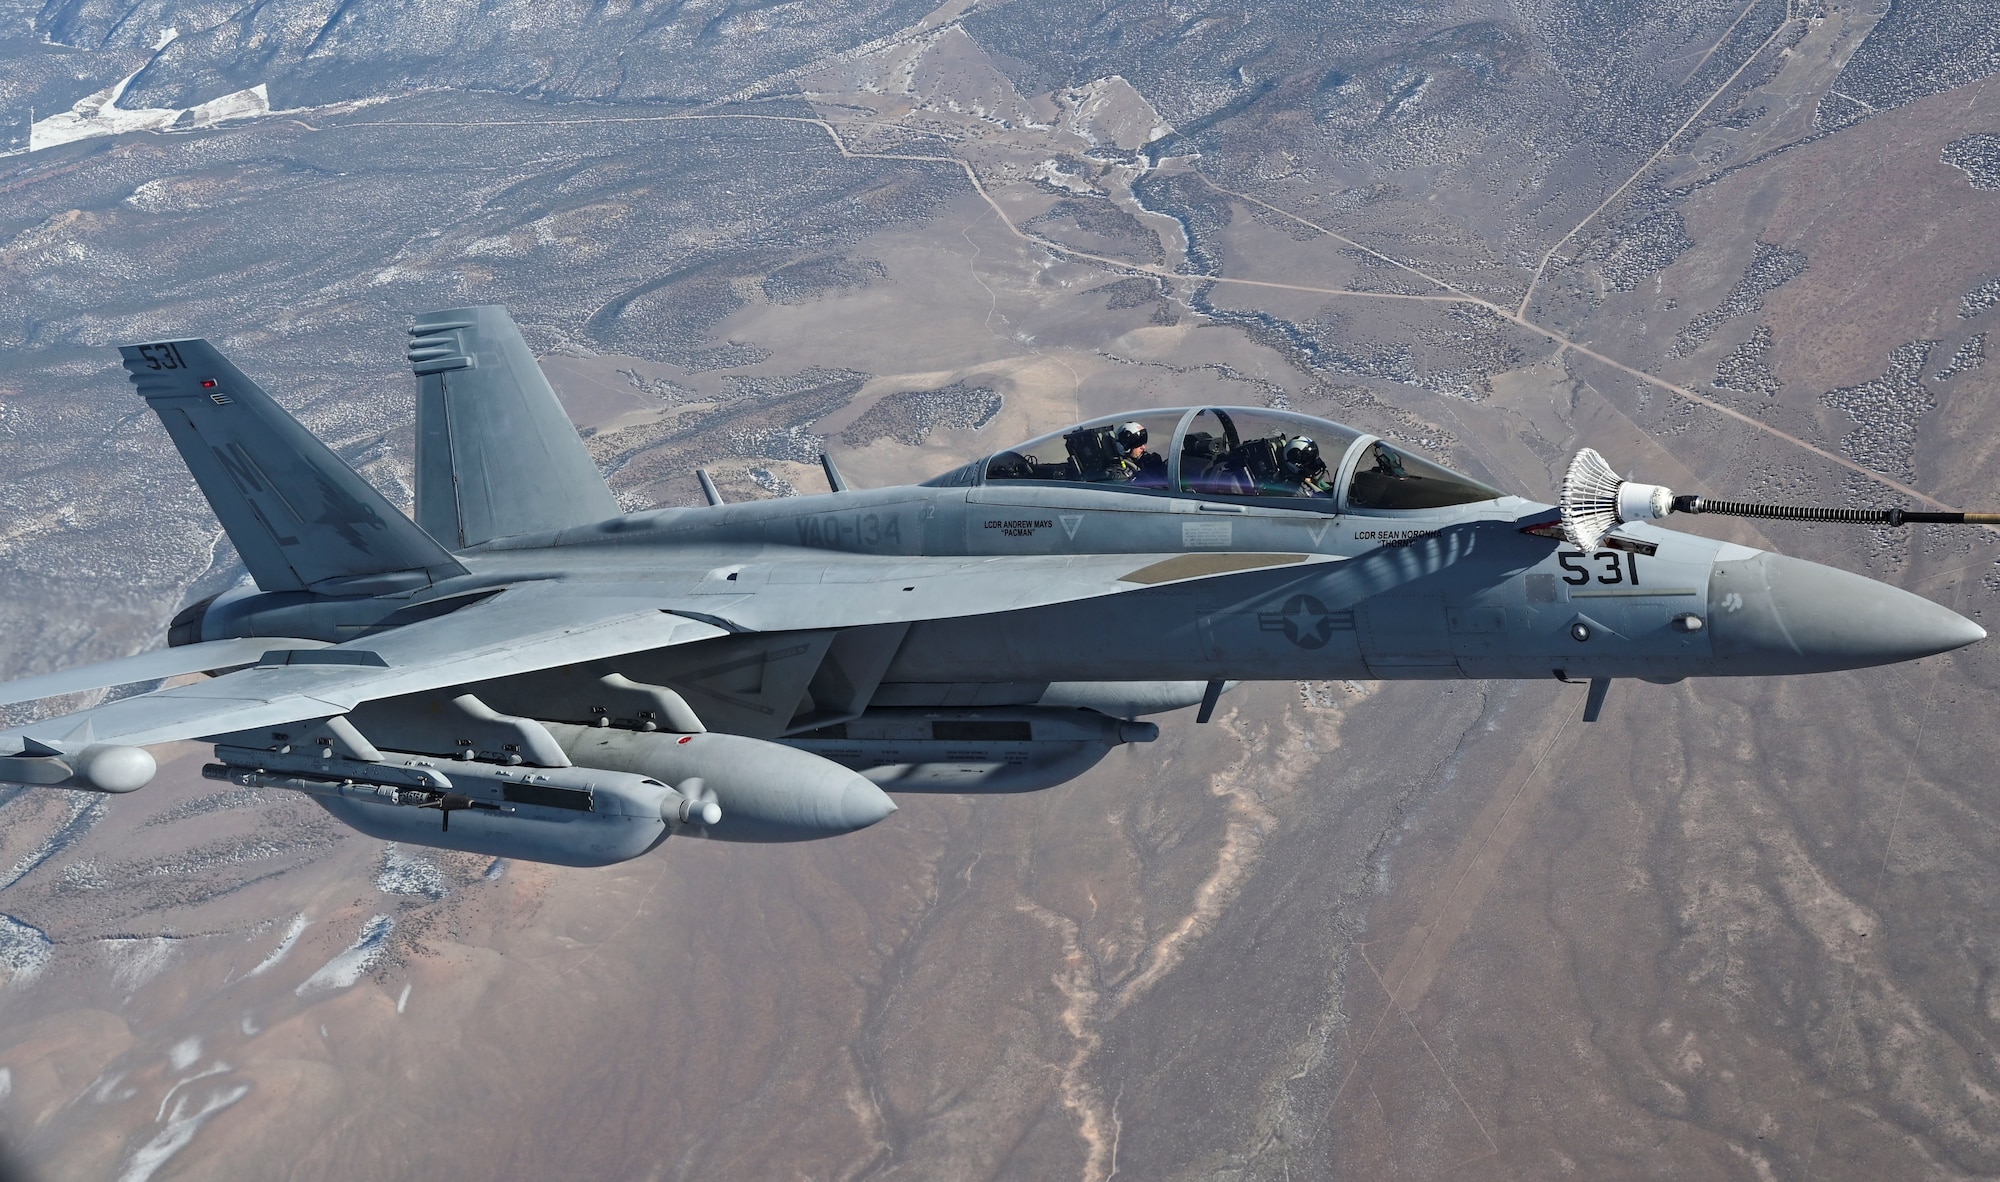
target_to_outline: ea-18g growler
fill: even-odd
[[[691,507],[622,514],[513,323],[501,308],[473,306],[418,317],[409,354],[419,384],[415,520],[395,508],[202,339],[124,347],[124,367],[182,455],[248,570],[245,581],[174,616],[167,649],[0,686],[0,704],[203,672],[213,676],[0,732],[0,780],[113,793],[142,788],[157,770],[147,746],[196,738],[215,744],[211,778],[307,793],[342,821],[379,838],[555,863],[598,866],[639,856],[681,830],[745,842],[822,838],[875,824],[895,811],[890,792],[1027,792],[1075,778],[1117,745],[1158,735],[1143,716],[1196,705],[1204,722],[1229,683],[1257,679],[1556,678],[1590,682],[1589,718],[1612,680],[1798,674],[1907,661],[1978,641],[1983,630],[1943,607],[1862,576],[1649,524],[1700,500],[1618,480],[1592,452],[1581,455],[1558,507],[1514,497],[1378,438],[1331,422],[1267,409],[1210,407],[1139,411],[1073,426],[913,486],[848,490],[829,461],[830,494],[732,504]]]

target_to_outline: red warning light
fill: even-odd
[[[218,384],[216,380],[212,379],[202,379],[200,383],[201,387],[205,389],[214,389]]]
[[[691,742],[692,736],[683,736],[677,740],[677,745],[683,745]]]

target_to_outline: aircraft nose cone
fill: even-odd
[[[1914,594],[1850,572],[1776,554],[1760,553],[1755,558],[1715,563],[1709,589],[1708,608],[1713,653],[1725,675],[1755,675],[1806,673],[1867,667],[1915,659],[1959,648],[1986,637],[1985,629],[1952,611]]]

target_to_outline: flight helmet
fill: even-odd
[[[1119,426],[1116,430],[1114,438],[1120,456],[1130,457],[1135,454],[1136,450],[1145,446],[1148,440],[1148,432],[1146,427],[1138,421],[1129,421]]]
[[[1282,451],[1282,463],[1288,474],[1301,478],[1310,477],[1324,470],[1325,465],[1316,442],[1308,436],[1299,436],[1286,441]]]

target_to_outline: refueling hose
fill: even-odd
[[[1908,510],[1903,508],[1867,509],[1772,505],[1674,494],[1668,487],[1625,480],[1597,451],[1584,447],[1573,458],[1560,487],[1561,536],[1580,549],[1594,550],[1611,531],[1628,522],[1662,519],[1673,513],[1729,515],[1737,517],[1898,527],[1922,523],[2000,526],[2000,513]]]
[[[1739,517],[1900,527],[1909,524],[1927,523],[2000,525],[2000,513],[1904,510],[1900,507],[1874,510],[1772,505],[1705,498],[1699,495],[1678,495],[1672,499],[1672,511],[1677,513],[1726,515]]]

